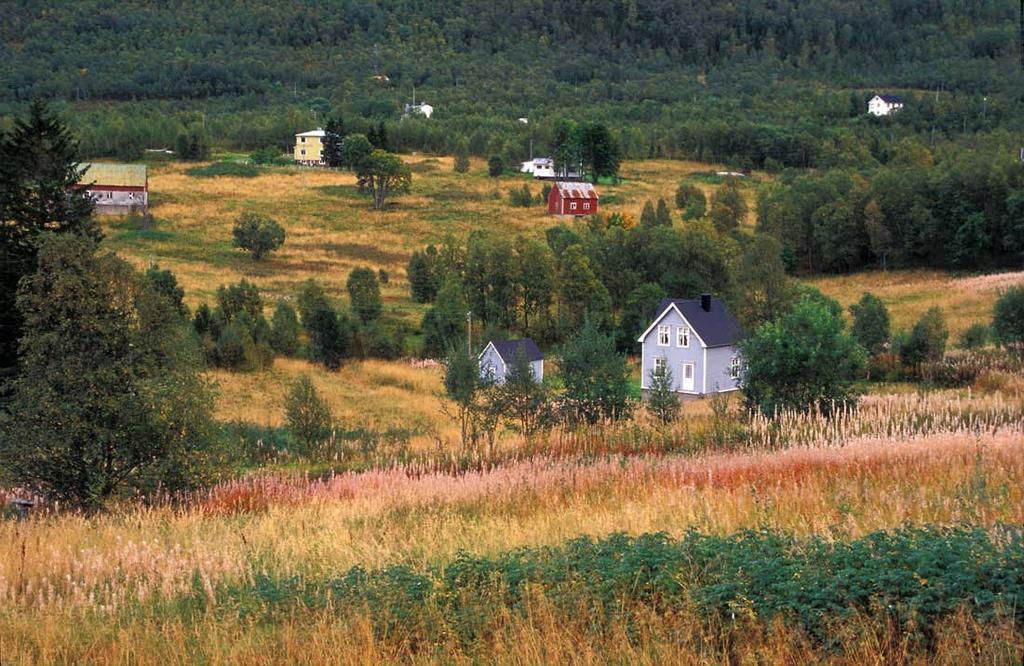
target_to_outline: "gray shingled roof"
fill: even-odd
[[[739,323],[728,311],[723,301],[717,297],[712,297],[710,311],[705,311],[701,306],[701,299],[663,299],[658,308],[656,317],[660,317],[671,304],[675,305],[707,346],[712,347],[732,345],[739,341],[743,334],[743,330]]]
[[[543,354],[539,348],[532,339],[526,338],[518,340],[492,340],[491,343],[495,348],[498,354],[505,363],[510,363],[514,360],[517,348],[522,347],[526,355],[527,359],[531,362],[543,360]]]

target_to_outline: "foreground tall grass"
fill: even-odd
[[[315,479],[280,476],[250,478],[222,484],[177,507],[122,507],[102,516],[57,515],[0,523],[0,637],[8,654],[75,661],[138,657],[155,661],[162,651],[210,661],[261,660],[260,648],[295,650],[294,657],[324,662],[344,658],[355,662],[377,653],[409,657],[401,642],[379,634],[367,614],[311,608],[301,614],[279,613],[262,619],[217,611],[226,589],[250,589],[261,580],[329,580],[356,566],[369,570],[401,565],[413,572],[442,571],[464,551],[486,559],[522,546],[557,545],[582,535],[659,532],[679,537],[694,529],[711,536],[767,528],[804,537],[846,541],[906,524],[997,526],[1024,524],[1024,428],[1012,424],[981,430],[925,434],[901,439],[861,437],[834,444],[689,456],[645,455],[587,460],[543,457],[455,475],[398,468]],[[462,654],[529,661],[532,649],[576,643],[595,658],[658,659],[677,654],[718,659],[733,650],[752,655],[772,644],[796,654],[828,656],[806,631],[758,619],[745,634],[707,629],[701,613],[679,616],[637,608],[637,628],[613,625],[594,635],[541,594],[536,603],[538,616],[494,608],[497,617],[507,617],[476,642],[457,646]],[[1013,652],[1021,644],[1017,625],[995,616],[982,623],[973,615],[944,614],[938,623],[958,623],[970,638],[951,639],[938,630],[932,645],[900,644],[904,631],[866,611],[847,618],[838,630],[851,655],[876,641],[896,641],[874,646],[878,654],[938,654],[943,644],[959,656],[981,647]],[[326,630],[363,632],[343,645],[296,641],[303,632]],[[437,645],[418,648],[416,659],[437,657],[449,646],[439,637]],[[569,642],[548,635],[565,624],[582,633]],[[169,645],[179,635],[189,636],[185,653]],[[710,653],[694,642],[709,631]],[[615,647],[620,631],[632,641]],[[235,639],[243,645],[239,654],[232,652]]]

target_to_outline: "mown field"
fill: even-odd
[[[443,409],[441,370],[428,362],[357,360],[332,373],[301,360],[278,358],[269,370],[254,373],[210,372],[218,387],[217,419],[274,434],[283,424],[285,387],[299,374],[308,374],[347,434],[322,451],[329,465],[312,467],[281,460],[175,501],[117,504],[99,516],[38,512],[24,520],[0,519],[0,663],[383,663],[1021,663],[1024,653],[1024,381],[1013,365],[981,371],[973,385],[953,390],[877,386],[855,408],[830,417],[790,414],[774,420],[743,417],[736,404],[689,403],[680,422],[664,428],[642,412],[634,420],[527,438],[502,430],[495,445],[469,450],[458,445],[458,428]],[[403,268],[413,248],[480,227],[537,235],[552,223],[542,210],[509,207],[506,192],[528,181],[512,177],[490,180],[477,160],[468,176],[455,175],[448,159],[411,157],[415,189],[381,213],[371,212],[350,174],[276,168],[254,178],[189,176],[183,164],[156,165],[150,172],[154,222],[110,220],[105,244],[141,266],[155,262],[176,272],[191,306],[212,298],[217,286],[244,278],[255,281],[269,299],[292,298],[299,282],[315,276],[340,299],[349,270],[363,264],[388,271],[384,307],[415,322],[422,310],[409,300]],[[958,277],[921,270],[814,279],[814,284],[847,306],[867,288],[889,304],[897,327],[908,326],[931,304],[945,307],[953,334],[987,317],[998,291],[1021,275]],[[606,209],[637,217],[646,198],[670,197],[682,177],[714,190],[707,165],[654,161],[625,164],[622,185],[602,187]],[[285,248],[258,265],[230,246],[231,225],[244,209],[270,213],[288,229]]]

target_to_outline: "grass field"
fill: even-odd
[[[321,281],[333,295],[341,299],[349,271],[362,264],[387,271],[391,279],[382,288],[386,311],[417,325],[424,309],[410,300],[404,268],[412,251],[452,233],[460,237],[475,229],[491,229],[511,234],[540,235],[553,222],[541,205],[523,209],[508,204],[507,193],[527,183],[537,196],[542,185],[520,176],[487,177],[485,162],[474,158],[469,174],[455,174],[450,157],[406,156],[414,173],[413,194],[394,198],[384,211],[372,211],[367,198],[358,194],[352,173],[289,167],[263,168],[256,177],[199,177],[188,175],[191,164],[159,163],[150,168],[152,224],[124,218],[108,221],[106,245],[141,266],[156,263],[173,270],[184,288],[189,306],[212,300],[216,287],[245,278],[259,285],[267,302],[293,298],[299,283],[311,277]],[[220,389],[216,415],[225,420],[238,419],[264,426],[279,426],[283,418],[283,398],[289,382],[302,373],[311,375],[341,422],[350,427],[387,428],[401,424],[411,426],[415,446],[422,448],[455,435],[450,420],[440,412],[440,382],[436,370],[413,368],[403,362],[360,361],[332,374],[304,361],[278,358],[269,372],[254,374],[213,372]],[[925,309],[937,304],[947,310],[947,322],[954,336],[976,321],[988,321],[999,289],[1024,279],[1021,273],[961,278],[934,271],[876,271],[809,281],[847,306],[867,290],[878,294],[890,308],[895,328],[909,328]],[[698,185],[710,197],[721,180],[710,165],[678,161],[654,160],[623,164],[621,184],[601,186],[602,195],[613,201],[602,208],[638,219],[645,201],[664,197],[672,205],[676,185],[684,178]],[[247,209],[273,215],[287,230],[285,247],[257,264],[246,253],[231,247],[231,228],[238,215]],[[750,206],[746,228],[754,226],[756,186],[768,177],[758,174],[740,181]],[[687,409],[707,411],[702,402]]]
[[[284,392],[299,374],[309,375],[343,430],[402,431],[401,451],[385,447],[341,472],[284,463],[223,481],[176,502],[122,503],[99,515],[36,512],[24,521],[0,519],[0,664],[59,663],[509,663],[843,663],[1020,664],[1024,650],[1024,379],[999,370],[963,390],[924,390],[913,385],[876,385],[857,407],[831,416],[788,414],[773,420],[742,417],[734,401],[720,413],[710,400],[686,403],[680,423],[659,427],[643,412],[630,422],[554,432],[528,440],[505,430],[488,450],[460,450],[457,427],[443,409],[441,374],[436,365],[406,361],[353,360],[336,373],[297,359],[277,358],[269,370],[252,373],[210,371],[219,389],[216,418],[273,429],[284,425]],[[272,300],[292,297],[299,282],[314,276],[340,299],[349,270],[362,264],[386,270],[385,309],[414,321],[423,309],[409,300],[404,267],[414,248],[483,227],[513,234],[541,234],[551,221],[540,208],[511,208],[506,192],[529,181],[514,176],[490,180],[479,160],[464,177],[453,173],[449,159],[411,156],[415,188],[381,212],[372,212],[348,173],[278,167],[250,176],[188,176],[182,163],[155,166],[150,175],[153,221],[109,220],[106,245],[141,266],[156,262],[176,273],[192,306],[211,299],[218,285],[249,278]],[[988,317],[997,293],[1024,274],[956,277],[930,271],[890,271],[814,279],[812,283],[847,306],[869,289],[890,306],[896,328],[909,326],[931,304],[944,307],[953,334]],[[622,184],[600,188],[615,201],[604,209],[638,217],[645,199],[671,198],[678,180],[688,177],[710,193],[716,180],[708,165],[652,161],[624,164]],[[269,213],[287,228],[286,246],[259,265],[230,246],[231,225],[244,209]],[[336,455],[355,457],[360,443],[343,441]],[[756,175],[743,187],[753,209]]]
[[[180,163],[160,164],[150,168],[151,212],[155,220],[149,227],[128,219],[109,223],[107,245],[141,265],[157,262],[176,272],[190,305],[210,300],[217,286],[244,278],[254,282],[272,298],[292,296],[298,283],[314,276],[340,296],[350,269],[363,265],[386,270],[392,278],[383,290],[386,307],[394,314],[411,316],[421,311],[410,302],[404,268],[412,251],[432,242],[439,243],[448,232],[462,238],[472,229],[489,229],[509,234],[540,235],[553,222],[541,205],[521,209],[508,204],[508,192],[527,183],[537,197],[542,184],[519,176],[489,178],[483,161],[473,160],[469,174],[455,174],[449,157],[406,157],[413,171],[413,193],[392,199],[385,211],[372,211],[368,198],[357,193],[352,173],[289,167],[267,168],[257,177],[193,177],[186,173],[191,167]],[[645,200],[663,197],[672,205],[676,184],[687,175],[708,173],[708,165],[675,161],[626,163],[621,184],[601,187],[602,194],[615,202],[602,207],[607,213],[620,212],[638,219]],[[287,238],[283,249],[255,265],[244,252],[231,248],[231,227],[239,215],[250,210],[272,215],[286,228]],[[754,186],[743,186],[751,208],[747,226],[754,223]],[[695,182],[711,196],[715,179],[695,178]]]
[[[851,436],[837,447],[837,430],[821,421],[805,420],[808,441],[784,450],[757,447],[746,452],[595,460],[536,458],[457,476],[442,473],[412,474],[403,469],[345,474],[322,480],[274,476],[226,482],[196,496],[184,509],[124,507],[99,518],[66,515],[25,522],[0,522],[0,638],[5,664],[34,662],[153,663],[169,654],[181,661],[271,663],[280,650],[306,663],[355,663],[378,657],[432,662],[486,655],[485,661],[528,663],[537,644],[560,643],[567,622],[580,646],[597,644],[574,657],[568,644],[565,659],[601,661],[614,655],[615,636],[579,624],[551,609],[547,624],[535,625],[532,611],[514,608],[493,620],[504,629],[529,626],[532,638],[503,645],[493,633],[450,643],[439,654],[386,631],[389,601],[379,598],[366,607],[292,605],[266,585],[302,586],[314,595],[320,583],[357,566],[376,571],[402,564],[414,571],[454,564],[462,552],[493,559],[522,546],[557,545],[581,535],[602,536],[610,532],[727,535],[749,528],[843,542],[907,524],[996,526],[1024,524],[1024,431],[1018,401],[1011,406],[1016,417],[1000,426],[989,398],[963,408],[978,418],[945,421],[926,431],[910,426],[902,437]],[[681,609],[619,647],[642,661],[671,648],[705,663],[720,663],[731,651],[697,615]],[[966,617],[955,654],[1020,659],[1024,637],[1013,625],[982,624]],[[780,640],[817,660],[829,651],[791,627],[758,624],[753,617],[734,629],[755,653],[776,664],[787,660],[760,631],[781,631]],[[880,634],[848,636],[852,654],[913,654],[915,647],[873,645],[885,628],[864,617],[862,626]],[[894,398],[880,410],[910,424],[906,400]],[[971,632],[999,632],[999,640],[986,645],[969,638]],[[941,413],[945,401],[936,398],[923,407]],[[559,603],[537,588],[537,603]],[[446,629],[428,623],[430,635],[444,636]],[[230,601],[254,594],[253,602]],[[451,624],[450,637],[463,630]],[[429,612],[415,604],[409,612]]]

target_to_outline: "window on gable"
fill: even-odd
[[[667,325],[659,325],[658,330],[658,346],[670,346],[670,337],[671,327]]]
[[[677,340],[677,347],[688,348],[690,343],[690,329],[686,326],[679,326],[676,328]]]

